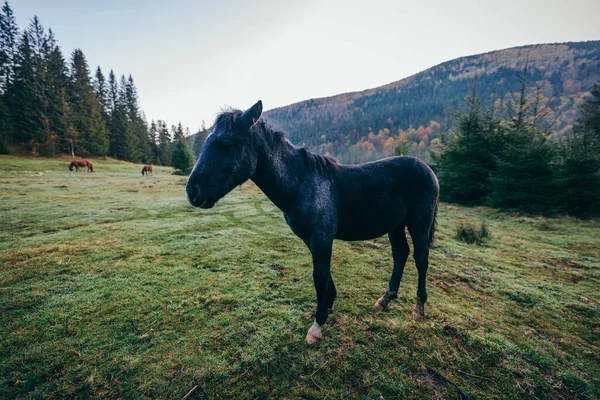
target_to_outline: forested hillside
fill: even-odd
[[[549,105],[551,112],[547,117],[556,136],[570,131],[578,108],[594,83],[600,80],[600,40],[587,42],[532,45],[490,52],[449,61],[412,76],[384,86],[359,92],[348,93],[326,98],[312,99],[268,111],[264,114],[270,122],[288,132],[292,142],[305,145],[322,153],[330,154],[345,162],[358,162],[388,156],[398,145],[414,155],[423,156],[432,141],[448,123],[450,110],[460,108],[476,78],[480,93],[485,94],[486,101],[493,102],[499,107],[510,101],[519,89],[518,75],[528,66],[528,81],[541,87],[542,102]]]

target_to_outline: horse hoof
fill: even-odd
[[[313,344],[318,342],[322,339],[321,338],[311,335],[313,334],[308,333],[306,337],[306,340],[307,344]]]
[[[375,307],[379,310],[385,310],[387,309],[387,305],[385,301],[384,297],[382,297],[375,303]]]
[[[416,320],[421,320],[425,318],[425,314],[424,307],[422,306],[416,305],[413,312],[413,318]]]
[[[309,344],[313,344],[321,340],[322,339],[321,326],[319,325],[315,322],[311,327],[308,332],[305,341]]]

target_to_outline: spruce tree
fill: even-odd
[[[110,133],[110,155],[115,158],[120,159],[126,159],[127,151],[126,120],[126,114],[124,106],[121,101],[119,93],[119,86],[114,73],[112,69],[109,74],[109,82],[108,86],[109,96],[109,123],[108,125]]]
[[[490,196],[490,204],[495,207],[520,209],[525,211],[538,213],[542,212],[555,211],[559,188],[555,171],[555,146],[549,139],[551,134],[543,126],[544,112],[548,108],[540,103],[541,89],[537,88],[535,96],[531,96],[531,88],[528,83],[527,66],[519,78],[519,90],[516,97],[509,103],[507,123],[504,128],[500,150],[495,156],[495,166],[494,173],[491,179],[492,189]]]
[[[25,145],[33,154],[37,154],[37,148],[39,144],[41,129],[39,115],[39,111],[42,107],[36,84],[34,58],[28,34],[24,32],[19,40],[18,49],[15,59],[14,76],[14,81],[9,87],[6,96],[11,113],[14,130],[13,143]]]
[[[158,120],[157,122],[159,143],[158,144],[158,160],[160,163],[160,165],[167,166],[171,165],[171,137],[167,125],[165,121]]]
[[[88,65],[84,55],[80,49],[75,49],[72,54],[70,77],[71,79],[71,101],[75,129],[80,135],[82,148],[88,153],[92,155],[106,155],[109,147],[109,135],[102,116],[101,106],[98,102],[91,84],[90,73]]]
[[[53,32],[49,29],[48,42],[48,54],[46,60],[46,91],[44,99],[46,105],[45,112],[45,118],[47,121],[48,136],[46,145],[49,155],[55,156],[57,151],[68,149],[67,140],[67,131],[71,126],[65,124],[63,100],[69,84],[67,67],[61,51],[54,38]]]
[[[174,143],[172,155],[171,166],[180,171],[184,173],[188,173],[193,166],[194,159],[191,150],[187,144],[184,138],[181,138]]]
[[[481,100],[478,96],[476,83],[474,84],[470,96],[467,97],[464,111],[460,113],[455,113],[455,128],[451,130],[448,136],[443,138],[441,151],[437,154],[432,154],[440,184],[440,193],[445,201],[456,202],[469,205],[482,204],[490,193],[490,177],[494,168],[493,154],[497,151],[497,135],[492,106],[489,111],[485,111]]]
[[[563,211],[573,215],[590,217],[600,215],[600,82],[592,88],[591,95],[582,106],[571,135],[564,138],[562,145],[563,152],[561,173],[563,186],[562,199]]]
[[[151,162],[153,163],[157,163],[159,159],[158,142],[158,128],[156,122],[152,120],[148,130],[148,141],[150,148],[152,157]]]
[[[98,66],[95,73],[93,83],[94,92],[96,96],[97,101],[101,106],[103,113],[107,113],[109,108],[108,101],[108,89],[106,80],[100,66]]]
[[[6,0],[0,10],[0,154],[7,154],[9,142],[14,142],[14,132],[10,105],[9,100],[9,90],[14,81],[14,75],[17,49],[18,29],[14,15],[7,1]]]
[[[6,0],[0,10],[0,95],[4,94],[12,83],[14,78],[14,73],[18,48],[19,31],[14,14]]]

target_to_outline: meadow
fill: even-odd
[[[548,218],[440,204],[437,241],[430,258],[427,317],[422,322],[411,319],[416,290],[416,268],[409,258],[399,296],[388,311],[377,311],[373,305],[384,292],[393,266],[388,238],[362,242],[335,242],[331,269],[338,291],[335,308],[324,330],[324,341],[310,347],[303,341],[316,307],[310,254],[301,241],[291,233],[280,213],[253,184],[247,183],[232,192],[209,211],[189,207],[184,192],[185,177],[172,175],[172,169],[155,167],[154,177],[141,177],[141,166],[112,160],[93,160],[95,173],[68,173],[66,159],[30,159],[2,156],[0,168],[0,398],[118,398],[215,399],[219,398],[388,399],[462,398],[519,399],[600,399],[600,222],[563,218]],[[455,237],[460,223],[483,221],[489,226],[493,237],[484,245],[465,244]]]

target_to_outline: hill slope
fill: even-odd
[[[422,148],[426,147],[439,131],[439,124],[447,120],[449,110],[459,108],[477,76],[481,93],[495,92],[496,99],[506,99],[516,88],[518,74],[522,72],[527,62],[529,66],[528,82],[544,82],[543,91],[544,97],[550,102],[556,121],[553,127],[559,134],[568,130],[583,99],[594,83],[600,80],[600,40],[586,42],[532,45],[501,50],[455,59],[436,66],[412,76],[380,87],[359,92],[347,93],[325,98],[312,99],[268,111],[264,114],[270,122],[288,132],[292,142],[306,145],[323,153],[327,151],[345,161],[360,161],[390,153],[393,143],[387,139],[402,135]]]

